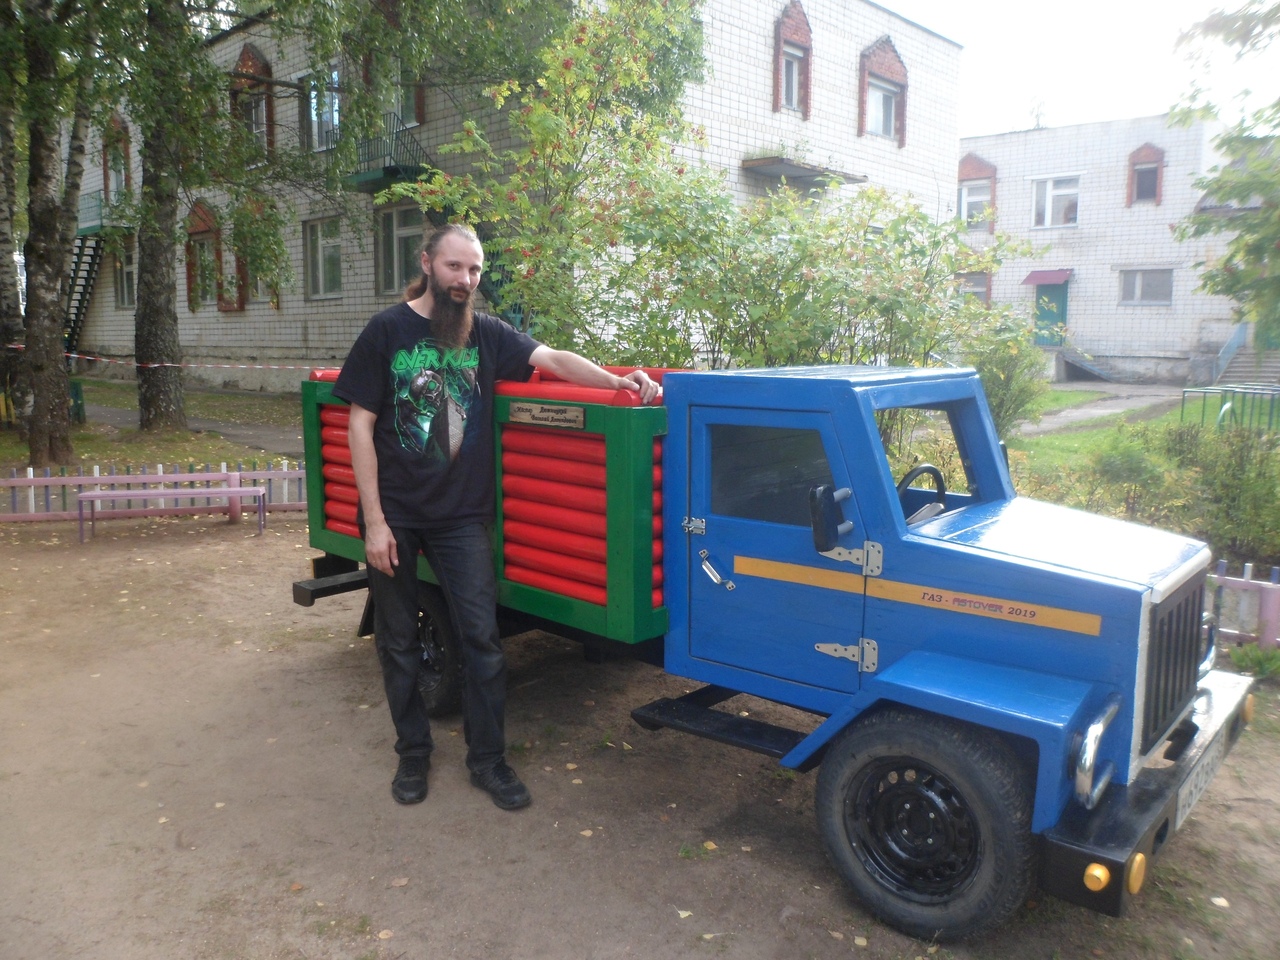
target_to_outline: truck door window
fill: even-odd
[[[809,492],[813,486],[834,483],[819,431],[812,430],[744,425],[715,424],[710,426],[711,472],[711,506],[713,513],[746,519],[808,527],[810,523]]]
[[[942,472],[948,492],[976,494],[971,471],[964,454],[963,441],[950,411],[944,407],[895,407],[878,410],[876,414],[880,437],[889,461],[891,474],[896,480],[920,464],[932,464]],[[922,481],[919,486],[933,488],[929,481]]]

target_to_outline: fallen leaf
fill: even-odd
[[[752,851],[752,847],[750,846],[742,846],[741,849],[744,852],[750,852]]]
[[[622,741],[622,747],[624,751],[634,750],[633,748],[628,742]]]
[[[710,933],[706,933],[702,935],[702,939],[709,941],[716,935],[711,933]]]
[[[856,936],[854,939],[854,944],[860,947],[864,947],[868,945],[868,941],[867,938],[860,936]]]
[[[708,840],[702,844],[703,848],[709,851],[713,851],[719,848],[717,846],[713,841]]]
[[[543,769],[546,772],[550,772],[552,771],[552,767],[548,766],[544,766]]]
[[[1228,900],[1223,897],[1213,897],[1210,902],[1219,907],[1224,908],[1229,908],[1230,905]]]
[[[595,700],[587,700],[582,703],[586,707],[595,707]]]
[[[930,954],[936,954],[939,949],[937,945],[933,945],[928,948],[927,951]]]
[[[845,935],[841,932],[832,930],[828,930],[831,937],[837,940],[843,940]]]
[[[390,887],[403,887],[409,884],[409,877],[399,877],[401,878],[396,878],[390,881]]]
[[[220,809],[225,807],[225,802],[216,802],[214,805],[216,809]]]
[[[291,884],[290,889],[293,892],[297,892],[301,891],[305,889],[304,885],[298,882],[294,882],[296,883]]]
[[[383,940],[391,939],[394,935],[392,930],[388,929],[384,929],[378,933],[378,939]]]
[[[660,822],[670,822],[670,817],[663,813],[660,817]]]
[[[593,836],[593,831],[590,829],[585,829],[580,831],[580,835],[585,837],[589,837]]]
[[[578,778],[574,778],[571,782],[576,785],[580,785],[583,783],[582,779]]]
[[[566,763],[565,768],[568,770],[574,770],[578,768],[578,765],[575,763]]]
[[[692,915],[692,911],[684,910],[678,910],[678,916],[682,919],[686,919]]]

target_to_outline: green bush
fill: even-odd
[[[1280,678],[1280,648],[1261,649],[1257,644],[1248,644],[1240,647],[1231,648],[1229,652],[1232,661],[1241,672],[1255,677],[1261,680]]]

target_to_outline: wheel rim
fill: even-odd
[[[850,787],[845,803],[844,824],[855,854],[876,879],[912,901],[928,903],[949,899],[971,882],[981,859],[981,838],[976,821],[961,792],[941,773],[913,758],[895,757],[879,760],[862,769]]]

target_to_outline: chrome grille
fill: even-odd
[[[1205,571],[1201,572],[1153,607],[1147,655],[1146,687],[1141,750],[1144,754],[1164,738],[1194,697],[1197,688],[1198,670],[1206,652],[1202,635]]]

